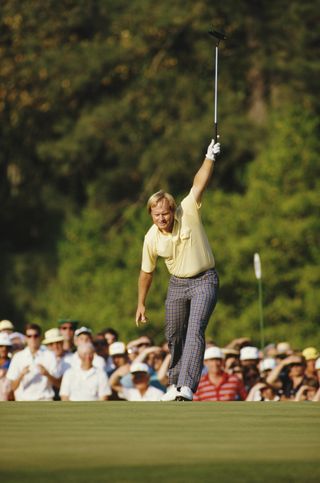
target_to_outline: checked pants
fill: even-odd
[[[171,362],[169,368],[169,384],[174,384],[178,386],[188,386],[194,393],[197,388],[201,375],[203,364],[203,359],[205,348],[205,331],[217,301],[219,282],[218,274],[215,269],[210,269],[192,278],[179,278],[171,275],[169,284],[166,302],[166,327],[165,331],[171,355]]]

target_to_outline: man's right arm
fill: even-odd
[[[140,273],[138,283],[138,304],[136,314],[136,324],[138,327],[140,323],[146,323],[147,321],[145,304],[148,292],[152,283],[153,276],[153,272],[148,273],[141,270]]]

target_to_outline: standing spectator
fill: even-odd
[[[247,395],[242,381],[235,375],[231,375],[224,371],[223,365],[224,355],[220,348],[216,347],[209,347],[205,352],[204,357],[204,361],[208,372],[201,377],[199,385],[194,397],[194,401],[226,401],[245,400]]]
[[[113,383],[113,388],[116,392],[121,393],[123,397],[129,401],[159,401],[165,392],[162,391],[154,387],[149,384],[150,380],[149,370],[147,364],[139,362],[134,362],[130,369],[131,377],[132,375],[133,388],[124,388],[120,383],[119,378],[115,379]]]
[[[299,355],[291,355],[280,362],[270,373],[267,377],[266,382],[280,391],[282,395],[282,399],[294,399],[297,393],[302,386],[306,384],[308,379],[305,375],[305,359]]]
[[[305,359],[306,363],[306,366],[305,375],[310,378],[316,378],[316,371],[315,367],[316,361],[319,356],[319,353],[315,347],[308,347],[303,350],[302,354]]]
[[[0,323],[0,333],[7,333],[8,335],[12,334],[15,329],[14,326],[11,321],[7,320],[2,320]]]
[[[83,326],[75,331],[75,335],[74,339],[75,341],[75,345],[78,349],[82,344],[93,344],[93,340],[92,333],[91,329]],[[106,372],[106,363],[104,358],[94,353],[93,362],[93,366],[102,369]],[[80,367],[81,363],[78,351],[73,354],[71,361],[71,365],[74,367]]]
[[[72,367],[66,371],[62,379],[60,391],[60,396],[62,401],[106,401],[111,394],[111,390],[108,382],[108,378],[104,370],[93,366],[93,362],[95,353],[93,345],[90,343],[84,343],[79,346],[77,351],[80,359],[80,367]]]
[[[93,344],[95,348],[96,354],[101,357],[105,360],[106,367],[106,371],[108,375],[112,373],[114,371],[115,367],[113,363],[112,357],[109,354],[109,346],[103,332],[100,332],[95,336],[93,340]]]
[[[126,345],[122,342],[118,341],[120,342],[115,342],[109,346],[109,353],[112,358],[114,366],[115,366],[115,370],[123,366],[127,366],[127,371],[128,373],[130,369],[130,365],[126,348]]]
[[[64,342],[63,347],[64,351],[69,352],[75,352],[76,348],[74,342],[74,335],[78,325],[78,321],[76,320],[65,319],[62,319],[58,320],[59,329],[64,338]]]
[[[14,355],[7,373],[7,377],[11,382],[16,401],[29,401],[52,400],[54,396],[53,386],[58,384],[59,377],[56,358],[52,352],[40,345],[41,329],[39,325],[35,324],[27,324],[25,330],[27,343],[27,347]]]
[[[0,401],[6,401],[12,399],[11,382],[7,379],[6,375],[11,361],[9,357],[9,351],[11,347],[11,342],[8,334],[3,331],[0,335]]]

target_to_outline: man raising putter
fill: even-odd
[[[151,285],[158,255],[163,257],[171,275],[166,300],[166,327],[165,331],[171,355],[169,370],[169,381],[170,387],[161,401],[191,401],[199,383],[202,369],[205,346],[205,329],[216,304],[219,282],[213,255],[201,221],[200,212],[202,195],[211,177],[215,159],[220,152],[220,144],[212,141],[209,146],[204,160],[193,181],[193,185],[190,192],[177,208],[174,198],[170,194],[160,191],[152,195],[148,200],[147,207],[153,221],[153,225],[146,234],[143,247],[142,262],[138,285],[138,305],[136,313],[136,325],[147,322],[145,302]]]

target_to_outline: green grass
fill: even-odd
[[[1,425],[0,478],[3,483],[19,482],[23,483],[58,482],[113,482],[117,483],[138,482],[195,482],[200,483],[213,482],[316,482],[320,482],[320,405],[316,403],[131,403],[121,402],[94,403],[0,403]]]

